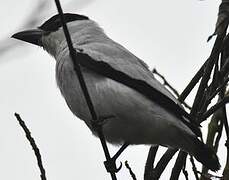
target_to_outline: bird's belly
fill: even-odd
[[[159,144],[170,145],[174,140],[173,135],[176,135],[176,126],[184,126],[187,130],[187,127],[181,123],[172,115],[156,104],[149,100],[139,93],[132,89],[124,85],[105,77],[99,75],[87,70],[83,69],[83,74],[95,109],[98,117],[107,117],[111,116],[111,118],[106,120],[103,126],[103,129],[105,137],[109,142],[116,144],[120,144],[124,142],[128,142],[132,144]],[[57,82],[63,96],[72,112],[86,123],[91,130],[96,135],[90,123],[91,117],[80,86],[78,79],[73,70],[66,69],[62,68],[62,72],[57,75]]]

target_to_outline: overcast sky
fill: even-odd
[[[104,157],[99,140],[93,137],[83,122],[72,115],[58,89],[55,80],[55,61],[45,52],[41,48],[20,42],[21,46],[14,48],[0,56],[0,81],[1,85],[0,102],[0,179],[9,180],[21,179],[26,180],[40,180],[39,173],[33,152],[14,116],[14,112],[18,112],[26,122],[40,149],[47,174],[48,180],[105,179],[110,179],[103,165]],[[149,65],[151,69],[156,67],[158,71],[164,75],[180,93],[198,69],[207,58],[210,53],[212,42],[206,43],[207,37],[213,32],[217,16],[219,1],[178,0],[172,1],[156,1],[148,0],[142,1],[124,0],[79,0],[68,4],[66,0],[64,6],[66,11],[83,14],[98,22],[108,35],[131,51]],[[20,28],[24,21],[32,15],[36,16],[33,11],[38,1],[22,0],[18,1],[8,0],[1,3],[0,10],[1,24],[0,39],[8,38]],[[144,166],[149,146],[131,146],[123,153],[120,159],[122,161],[128,160],[138,179],[143,179]],[[44,16],[44,21],[56,12],[55,7],[51,2]],[[124,166],[118,175],[118,179],[131,179],[127,170]],[[171,169],[170,165],[164,176],[160,179],[167,179]],[[225,150],[220,149],[220,156],[224,158]],[[117,148],[110,146],[112,152],[116,152]],[[192,96],[188,98],[189,104],[192,100]],[[182,173],[179,179],[184,179]]]

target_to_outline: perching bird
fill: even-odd
[[[155,144],[175,148],[180,148],[192,155],[205,166],[214,171],[218,170],[220,166],[216,154],[202,142],[198,138],[200,131],[195,125],[191,124],[188,115],[182,107],[179,101],[159,82],[154,77],[145,63],[122,46],[111,39],[107,36],[97,23],[85,16],[81,15],[65,13],[64,16],[75,48],[77,52],[77,57],[83,65],[86,61],[90,66],[82,66],[82,72],[97,114],[100,118],[105,117],[111,117],[104,122],[103,127],[104,135],[107,141],[113,144],[122,144],[126,142],[130,144],[147,144],[151,145]],[[91,117],[78,80],[69,52],[59,15],[55,15],[48,20],[36,29],[16,33],[12,37],[40,46],[55,58],[56,62],[56,78],[57,84],[71,111],[78,117],[83,120],[96,136],[96,133],[91,124]]]

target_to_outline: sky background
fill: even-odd
[[[1,168],[0,179],[9,180],[19,179],[30,180],[39,180],[39,170],[36,164],[36,160],[30,146],[16,120],[13,112],[19,113],[30,129],[40,149],[48,180],[103,179],[110,179],[103,165],[104,157],[99,140],[93,137],[83,122],[74,117],[68,108],[57,87],[55,80],[55,60],[38,47],[11,39],[11,34],[23,29],[24,22],[34,16],[41,16],[41,23],[56,13],[54,2],[50,2],[44,10],[37,13],[35,9],[39,1],[21,0],[22,1],[8,0],[1,3],[0,10],[1,23],[0,42],[0,81],[1,85],[0,96],[0,170]],[[213,33],[220,1],[177,0],[173,1],[156,1],[148,0],[142,1],[124,0],[65,0],[64,11],[83,14],[98,22],[110,37],[124,46],[148,64],[151,68],[156,68],[180,93],[209,55],[214,39],[209,43],[206,42],[208,36]],[[149,146],[131,146],[123,153],[119,160],[123,162],[127,159],[138,179],[143,179],[144,166]],[[117,175],[118,179],[131,179],[127,170],[124,166]],[[170,171],[174,161],[172,161],[161,179],[168,179]],[[226,154],[223,145],[218,153],[222,160]],[[117,147],[109,146],[112,153],[117,151]],[[190,105],[193,99],[193,94],[187,99]],[[162,148],[159,155],[166,149]],[[184,179],[183,173],[179,179]],[[9,50],[3,48],[7,46]]]

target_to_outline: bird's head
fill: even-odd
[[[19,32],[12,35],[13,38],[27,42],[44,48],[44,49],[52,55],[55,56],[57,52],[58,51],[66,47],[67,46],[62,26],[60,18],[61,17],[57,14],[50,18],[42,24],[42,25],[35,29],[32,29]],[[70,33],[73,40],[73,44],[82,43],[84,43],[85,39],[93,28],[95,29],[99,29],[95,22],[91,20],[87,17],[82,15],[76,14],[65,13],[64,16],[65,21],[68,27],[68,29]]]

